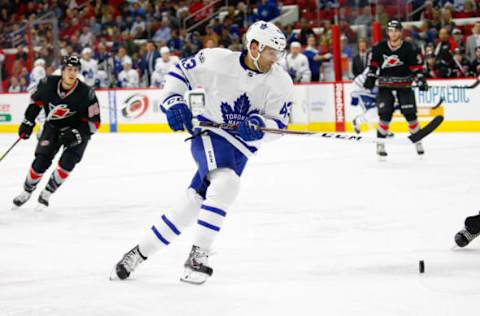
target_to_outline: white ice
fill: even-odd
[[[480,299],[480,239],[465,249],[452,250],[454,234],[462,228],[465,217],[480,210],[480,138],[478,134],[433,134],[425,141],[426,155],[422,160],[417,157],[412,146],[388,146],[388,162],[376,161],[374,145],[298,137],[287,137],[267,145],[248,165],[243,177],[241,194],[229,213],[215,246],[216,252],[211,259],[215,274],[204,286],[197,286],[180,283],[179,279],[192,239],[191,229],[165,250],[154,255],[139,267],[133,280],[123,282],[107,280],[111,270],[123,253],[133,247],[163,211],[169,208],[188,184],[195,169],[184,135],[162,134],[104,134],[94,136],[84,158],[67,181],[51,199],[51,208],[41,213],[33,211],[38,193],[22,209],[11,211],[11,200],[19,192],[32,159],[35,141],[21,142],[0,165],[0,315],[437,315],[477,315]],[[0,152],[4,151],[15,139],[15,135],[0,135]],[[426,274],[418,274],[418,260],[425,260]],[[39,187],[45,186],[46,176]]]

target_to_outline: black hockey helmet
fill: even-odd
[[[394,20],[390,20],[387,25],[387,29],[393,28],[392,29],[402,30],[403,28],[402,24],[399,20],[393,19]]]
[[[72,56],[65,56],[63,57],[62,66],[62,71],[65,67],[70,66],[75,67],[79,69],[81,68],[80,58],[79,57],[75,55],[70,55]]]

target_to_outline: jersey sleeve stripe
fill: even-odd
[[[224,217],[226,216],[226,212],[220,209],[203,204],[201,207],[201,209],[213,212]]]

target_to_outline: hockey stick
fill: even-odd
[[[317,132],[297,131],[268,128],[259,128],[259,130],[268,133],[284,135],[296,135],[316,137],[330,139],[338,139],[348,141],[363,143],[379,143],[408,144],[417,143],[435,130],[444,120],[443,116],[439,115],[430,121],[427,125],[416,132],[404,138],[382,138],[361,136],[354,134],[323,132],[315,133]],[[198,126],[209,128],[219,128],[229,130],[237,130],[239,125],[208,122],[200,122]]]
[[[438,101],[436,105],[435,105],[430,109],[435,109],[439,108],[443,103],[444,101],[445,100],[441,97],[439,101]]]
[[[0,158],[0,163],[7,155],[19,142],[22,138],[20,136],[9,148]]]

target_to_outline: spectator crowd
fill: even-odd
[[[229,6],[222,9],[221,14],[214,14],[226,2],[211,0],[70,0],[66,1],[50,0],[0,0],[0,72],[4,90],[11,92],[27,91],[33,88],[42,77],[59,71],[59,56],[77,54],[81,56],[81,78],[88,84],[99,88],[120,87],[162,87],[169,68],[182,58],[193,55],[203,48],[222,47],[237,51],[242,50],[242,37],[248,26],[259,20],[271,21],[280,15],[282,7],[293,4],[300,8],[300,19],[292,24],[279,26],[284,32],[288,42],[288,54],[280,62],[295,82],[333,81],[332,42],[332,26],[335,19],[341,30],[342,57],[345,61],[344,78],[350,79],[362,72],[368,63],[372,22],[377,21],[384,26],[392,16],[392,5],[403,1],[391,0],[376,1],[362,0],[290,0],[228,1]],[[480,75],[480,20],[466,25],[457,25],[454,19],[478,17],[479,4],[472,0],[451,0],[423,1],[413,0],[410,8],[418,23],[405,23],[404,38],[414,44],[430,78],[454,78]]]

